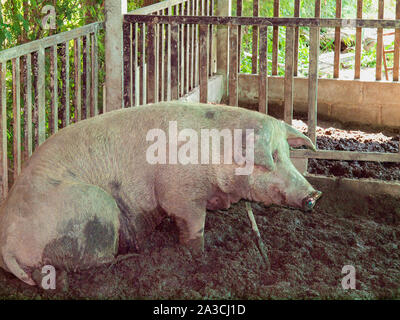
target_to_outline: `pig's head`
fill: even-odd
[[[281,121],[275,119],[269,118],[266,125],[256,133],[254,158],[255,166],[253,173],[250,177],[250,191],[252,200],[259,201],[267,205],[271,204],[275,204],[298,208],[307,211],[311,210],[322,193],[314,189],[298,170],[295,168],[290,159],[290,147],[295,147],[304,146],[315,151],[315,147],[310,139],[291,126]]]

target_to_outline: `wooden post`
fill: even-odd
[[[148,24],[148,30],[146,38],[147,38],[146,52],[147,66],[147,103],[152,103],[156,102],[156,87],[155,83],[156,75],[156,54],[155,50],[156,50],[155,44],[156,40],[156,29],[154,24]]]
[[[294,44],[294,72],[294,76],[297,76],[298,74],[298,56],[299,38],[299,26],[295,27]],[[295,0],[294,9],[294,17],[299,17],[300,15],[300,0]]]
[[[27,54],[25,60],[25,66],[26,70],[25,79],[25,85],[24,110],[24,158],[27,159],[32,155],[32,149],[33,151],[32,144],[32,67],[31,69],[32,63],[32,58],[31,54]]]
[[[376,60],[376,80],[381,80],[382,78],[382,74],[383,44],[383,28],[378,28],[377,31],[377,39]],[[378,9],[378,19],[383,19],[384,15],[384,0],[379,0]]]
[[[199,41],[200,51],[200,59],[199,57],[200,63],[200,102],[203,103],[207,103],[208,99],[208,66],[207,62],[208,58],[207,44],[208,32],[208,25],[200,25],[200,37]]]
[[[223,75],[224,79],[223,83],[227,84],[228,74],[229,53],[228,50],[228,27],[225,25],[218,25],[217,30],[217,74]],[[231,12],[232,0],[217,0],[217,5],[216,16],[231,16]],[[228,92],[228,86],[225,85],[224,96],[223,98],[226,98]]]
[[[335,78],[339,78],[340,66],[340,62],[341,42],[341,28],[336,26],[335,31],[335,41],[334,62],[334,73],[333,77]],[[342,0],[336,0],[336,18],[341,18],[342,4]]]
[[[252,73],[255,74],[257,73],[258,53],[258,26],[253,25],[252,44]],[[259,0],[253,0],[253,17],[258,17],[259,15]]]
[[[278,69],[278,52],[279,32],[279,27],[274,25],[273,30],[273,34],[272,55],[272,75],[277,75]],[[274,0],[274,7],[273,16],[275,17],[279,17],[279,0]]]
[[[12,65],[13,103],[13,145],[14,175],[14,182],[21,170],[21,116],[20,93],[20,57],[12,59]]]
[[[127,11],[127,0],[105,0],[105,62],[106,60],[105,73],[106,77],[105,81],[106,95],[106,110],[109,111],[122,108],[123,94],[123,35],[122,28],[123,16]]]
[[[241,34],[242,30],[240,24],[238,27],[238,52],[239,60],[238,67],[238,71],[240,74],[241,60],[241,48],[242,36]],[[242,14],[243,0],[237,0],[237,10],[236,14],[238,17],[242,16]]]
[[[80,38],[76,38],[78,39],[74,39],[74,95],[74,122],[77,122],[81,120],[82,99],[81,88],[81,42]]]
[[[400,29],[395,29],[395,37],[394,52],[394,56],[393,75],[393,81],[399,81],[399,69],[400,49]],[[400,0],[396,0],[396,20],[400,20]]]
[[[38,51],[37,60],[38,71],[37,82],[37,100],[38,102],[36,107],[38,114],[38,145],[41,145],[45,141],[46,137],[46,130],[45,97],[45,49],[41,47]]]
[[[268,26],[261,26],[259,31],[260,33],[260,49],[259,56],[260,54],[259,62],[260,66],[259,69],[259,102],[258,111],[267,115],[268,111],[268,65],[267,61],[268,41]]]
[[[361,63],[362,40],[362,28],[356,28],[356,34],[355,63],[355,72],[354,79],[360,79]],[[363,0],[357,0],[357,19],[362,19]]]
[[[231,56],[229,63],[229,105],[234,106],[238,106],[238,76],[237,78],[238,70],[237,66],[238,64],[238,51],[237,53],[238,45],[237,47],[238,41],[238,30],[237,26],[231,26],[230,28],[229,47],[229,51]]]
[[[309,62],[309,68],[308,91],[308,136],[315,145],[316,141],[316,136],[317,114],[317,102],[318,80],[318,68],[319,46],[319,27],[310,27],[310,39]]]
[[[293,123],[292,122],[293,114],[293,91],[294,87],[293,82],[294,81],[293,74],[294,68],[293,70],[294,60],[294,27],[286,27],[286,41],[285,64],[285,71],[284,94],[284,121],[289,124]]]
[[[7,62],[4,61],[0,63],[0,112],[1,116],[0,125],[0,144],[1,148],[0,157],[0,174],[1,178],[0,195],[0,200],[5,199],[8,193],[8,167],[7,144],[7,100],[6,93],[7,95],[6,84],[6,76],[7,70],[6,66]]]

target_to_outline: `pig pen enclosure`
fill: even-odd
[[[121,15],[124,1],[106,1],[107,20],[0,52],[0,149],[1,195],[3,199],[31,153],[52,134],[71,123],[111,110],[161,101],[178,100],[219,103],[250,108],[282,119],[307,134],[317,146],[317,152],[300,149],[290,151],[293,162],[312,184],[324,193],[312,213],[277,207],[266,207],[253,203],[253,210],[271,261],[271,270],[267,271],[255,244],[244,202],[240,202],[227,210],[208,212],[205,229],[205,255],[197,260],[177,243],[178,235],[174,221],[167,218],[152,235],[144,251],[98,268],[60,276],[58,289],[54,291],[29,287],[10,274],[0,269],[0,298],[80,298],[238,299],[321,298],[364,299],[400,297],[400,147],[400,86],[399,82],[400,42],[400,1],[396,0],[396,19],[384,19],[384,0],[379,0],[378,19],[363,19],[363,0],[356,0],[357,16],[352,19],[342,19],[342,0],[336,0],[336,18],[321,17],[321,1],[315,0],[315,16],[300,17],[301,0],[293,0],[293,17],[280,17],[279,0],[273,0],[274,17],[259,17],[262,2],[252,0],[252,16],[243,16],[243,0],[235,1],[233,11],[230,0],[168,0]],[[362,33],[365,28],[377,29],[375,81],[364,81],[361,76]],[[320,35],[323,28],[336,30],[332,80],[319,78]],[[341,28],[355,28],[354,80],[341,80]],[[382,80],[382,64],[384,57],[383,33],[390,29],[395,30],[394,38],[392,80]],[[308,77],[299,77],[299,32],[305,28],[309,38]],[[350,264],[356,269],[356,290],[344,290],[341,285],[342,267]],[[105,87],[99,85],[98,41],[105,33]],[[242,73],[241,63],[246,55],[242,37],[251,32],[251,74]],[[278,53],[285,50],[284,76],[279,76]],[[286,29],[284,47],[280,46],[280,31]]]

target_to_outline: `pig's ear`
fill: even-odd
[[[299,131],[286,123],[284,123],[286,131],[287,140],[289,145],[292,147],[306,146],[308,148],[316,152],[316,148],[310,139]]]

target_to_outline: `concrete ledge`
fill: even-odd
[[[352,179],[348,178],[328,177],[318,175],[306,174],[305,177],[311,184],[319,185],[323,185],[327,187],[331,190],[340,189],[345,189],[350,191],[348,192],[355,192],[359,194],[368,195],[389,195],[396,198],[400,198],[400,182],[389,182],[380,180],[372,179]]]
[[[221,75],[216,75],[208,79],[208,102],[215,103],[220,103],[222,99],[224,92],[224,85],[223,76]],[[179,99],[180,101],[195,102],[199,102],[200,98],[200,89],[201,88],[197,87],[181,98]]]
[[[319,79],[318,84],[318,115],[343,122],[350,122],[362,124],[400,128],[400,83],[396,82],[376,81],[345,80],[331,79]],[[258,104],[258,75],[239,74],[239,106]],[[269,105],[271,110],[276,109],[283,109],[284,95],[284,78],[280,77],[268,77],[268,85]],[[307,112],[308,108],[308,78],[294,78],[294,111]]]

